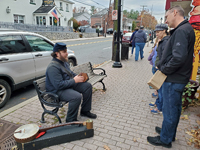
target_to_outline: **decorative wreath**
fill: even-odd
[[[54,23],[57,23],[57,19],[54,19]]]

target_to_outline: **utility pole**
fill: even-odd
[[[111,9],[110,11],[111,2],[111,0],[110,1],[108,9],[108,15],[107,20],[106,29],[108,29],[109,25],[109,14],[111,10],[112,11]],[[106,38],[106,33],[105,36]]]
[[[141,7],[143,7],[141,14],[141,21],[140,26],[142,26],[142,23],[143,11],[146,9],[144,8],[148,6],[146,5],[141,5]]]
[[[124,0],[122,0],[121,15],[121,31],[122,29],[123,16],[124,4]],[[124,29],[123,28],[123,30],[124,30]]]
[[[120,61],[120,54],[119,56],[120,52],[120,36],[121,36],[120,32],[121,34],[120,29],[121,25],[120,27],[121,21],[121,0],[118,0],[118,13],[117,24],[117,38],[116,36],[117,40],[116,42],[115,41],[114,39],[114,44],[112,45],[115,45],[115,43],[117,44],[116,54],[115,61],[113,64],[113,68],[121,68],[122,66],[121,62]],[[115,0],[115,2],[117,1],[117,0]],[[116,3],[115,4],[116,7]]]

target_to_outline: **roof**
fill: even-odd
[[[47,13],[55,7],[56,6],[43,6],[39,7],[35,12],[32,13]]]
[[[74,2],[67,0],[61,0],[71,4],[76,4]]]
[[[103,16],[107,14],[108,12],[108,8],[106,8],[97,13],[91,16],[91,18],[94,18]]]
[[[171,7],[170,3],[173,2],[177,2],[188,1],[192,1],[190,0],[166,0],[166,3],[165,10],[167,10]]]
[[[85,13],[86,12],[82,12],[80,13],[73,13],[73,17],[81,16],[81,15]]]

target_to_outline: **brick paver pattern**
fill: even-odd
[[[94,137],[77,141],[75,141],[45,148],[42,150],[104,150],[104,146],[108,146],[112,150],[161,150],[166,148],[152,146],[146,141],[147,136],[156,136],[155,126],[160,126],[161,128],[163,118],[162,115],[155,115],[150,113],[149,103],[156,100],[150,96],[154,90],[150,89],[146,82],[152,77],[151,66],[147,59],[151,45],[149,47],[145,46],[144,53],[144,59],[135,62],[134,55],[127,60],[121,61],[123,68],[112,68],[113,62],[109,62],[102,66],[106,71],[108,77],[103,80],[107,89],[105,93],[101,91],[102,86],[101,83],[94,85],[94,91],[93,95],[92,112],[97,114],[98,118],[94,120]],[[37,96],[36,96],[34,101],[23,107],[1,118],[15,123],[25,124],[30,123],[42,124],[39,121],[43,111]],[[177,133],[176,141],[172,143],[172,149],[177,150],[190,150],[195,149],[194,146],[187,145],[187,138],[192,138],[185,133],[190,127],[197,126],[196,120],[199,118],[196,115],[197,112],[190,112],[189,120],[180,120],[180,121]],[[47,122],[43,125],[50,125],[55,123],[55,118],[47,114],[45,117]],[[62,120],[64,123],[68,105],[67,105],[58,113],[62,116]],[[88,118],[79,116],[77,120],[84,121]],[[186,111],[184,114],[188,114]]]

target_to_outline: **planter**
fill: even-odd
[[[197,91],[198,86],[199,88],[199,84],[198,82],[193,80],[189,80],[189,82],[186,86],[183,92],[182,101],[182,107],[188,107],[188,106],[191,102],[194,98],[195,100],[195,94]]]

